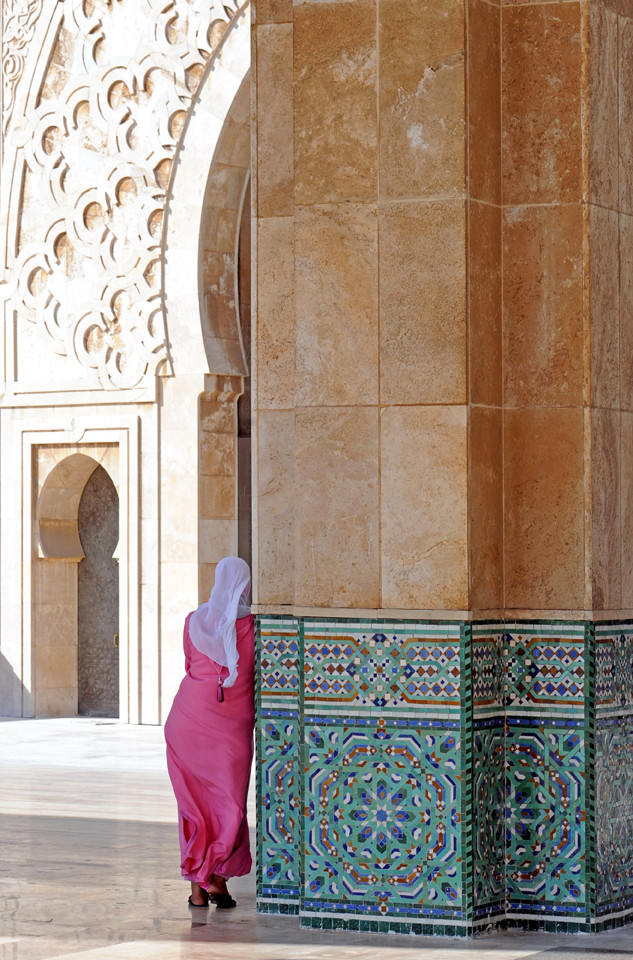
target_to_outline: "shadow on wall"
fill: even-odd
[[[12,667],[4,655],[0,654],[0,716],[5,717],[22,717],[22,706],[23,694],[25,689],[20,679],[15,673]]]

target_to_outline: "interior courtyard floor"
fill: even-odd
[[[236,911],[188,910],[186,884],[180,879],[175,805],[165,767],[162,727],[128,726],[113,720],[77,719],[53,720],[3,720],[0,729],[0,960],[47,960],[51,958],[82,960],[320,960],[517,960],[580,960],[633,958],[633,926],[591,937],[510,932],[471,941],[301,930],[298,918],[256,915],[254,875],[231,881],[231,891],[239,902]],[[250,796],[250,822],[254,823],[254,795]]]

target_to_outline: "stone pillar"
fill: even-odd
[[[624,838],[633,834],[633,806],[620,798],[615,829],[600,811],[611,805],[618,764],[631,746],[633,624],[625,518],[630,508],[631,436],[628,427],[627,151],[631,140],[629,19],[595,3],[497,4],[483,0],[330,0],[254,0],[253,211],[256,262],[254,363],[255,481],[255,592],[260,628],[259,739],[260,811],[258,898],[260,910],[300,913],[304,925],[466,935],[493,921],[595,929],[625,916],[630,904]]]

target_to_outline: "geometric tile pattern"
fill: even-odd
[[[473,625],[472,648],[473,745],[472,757],[473,801],[472,809],[473,827],[473,917],[475,921],[503,916],[505,909],[505,852],[506,834],[505,811],[506,778],[505,763],[505,687],[504,632],[499,624]]]
[[[475,710],[487,707],[493,707],[502,708],[505,692],[505,674],[503,636],[501,631],[494,632],[489,627],[482,635],[474,630],[472,644],[473,701]]]
[[[298,842],[300,827],[300,816],[298,718],[287,715],[274,715],[272,711],[267,711],[267,715],[263,717],[259,733],[260,737],[259,750],[261,759],[259,793],[259,814],[262,842],[260,851],[259,892],[261,897],[284,901],[295,899],[299,896],[299,869]]]
[[[302,622],[304,738],[303,776],[303,884],[300,911],[303,923],[319,925],[329,919],[336,924],[377,924],[376,929],[407,929],[419,922],[446,924],[445,931],[459,932],[453,924],[466,926],[463,913],[463,839],[461,831],[464,761],[461,739],[463,629],[460,624],[371,621],[320,621],[308,619]]]
[[[630,714],[624,717],[610,718],[597,722],[596,737],[596,888],[598,917],[621,913],[633,907],[633,786],[631,774],[633,767],[633,718]]]
[[[260,673],[261,695],[267,702],[272,699],[280,703],[298,703],[300,680],[300,675],[298,667],[299,643],[297,624],[294,619],[285,619],[273,620],[268,619],[260,621],[259,669]]]
[[[560,637],[544,637],[519,633],[506,635],[506,686],[505,701],[507,706],[541,706],[548,708],[570,704],[583,706],[584,700],[584,636],[574,640]]]
[[[582,726],[571,725],[565,719],[544,721],[538,718],[509,719],[506,738],[506,793],[506,897],[510,914],[543,909],[550,915],[586,915],[585,881],[585,788],[584,731]]]
[[[597,633],[595,659],[595,692],[597,708],[612,707],[612,712],[619,713],[624,709],[633,708],[633,636],[629,629],[627,633],[618,631],[607,634]]]
[[[618,919],[633,910],[633,759],[633,625],[629,623],[597,624],[595,642],[595,762],[596,912],[599,920]]]
[[[298,913],[301,860],[300,853],[301,819],[300,758],[300,657],[298,624],[294,618],[258,618],[256,635],[258,668],[256,693],[257,721],[256,727],[257,749],[257,803],[258,807],[257,880],[258,909],[263,912]]]
[[[305,734],[307,776],[306,785],[304,913],[316,910],[378,917],[415,918],[425,915],[451,919],[462,915],[460,827],[461,816],[460,773],[460,742],[455,730],[436,726],[399,725],[379,717],[366,724],[358,718],[309,722]]]
[[[633,910],[633,625],[552,622],[470,623],[270,617],[258,618],[258,908],[262,911],[299,912],[302,925],[458,935],[474,933],[490,922],[558,924],[560,929],[593,929]]]
[[[350,706],[410,709],[418,705],[449,705],[460,707],[459,675],[460,671],[460,656],[459,635],[452,642],[445,639],[421,639],[414,634],[408,636],[383,630],[323,636],[306,629],[304,641],[306,702],[323,703],[332,701]]]
[[[585,625],[524,624],[507,626],[504,641],[505,678],[506,824],[506,912],[509,917],[543,915],[563,919],[585,921],[589,920],[586,869],[588,844],[586,832],[587,790],[585,697],[587,677]]]
[[[505,799],[506,776],[505,769],[505,732],[503,719],[497,718],[476,723],[473,735],[473,845],[474,915],[475,919],[495,916],[504,913],[505,895],[505,846],[506,842]]]

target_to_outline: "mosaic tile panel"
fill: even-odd
[[[586,916],[585,881],[585,736],[583,720],[526,718],[508,718],[506,737],[506,896],[509,912],[536,914],[542,911],[555,916]]]
[[[374,621],[307,621],[303,625],[304,647],[305,765],[304,886],[300,915],[309,920],[325,914],[351,924],[366,918],[389,921],[391,930],[401,921],[463,919],[463,756],[460,713],[467,688],[462,684],[463,634],[460,624]]]
[[[604,628],[596,630],[595,659],[595,685],[596,709],[603,715],[607,713],[619,714],[627,710],[633,710],[633,636],[629,627],[627,632],[621,630],[605,633]]]
[[[595,758],[596,912],[599,921],[617,920],[633,910],[633,770],[633,629],[630,623],[596,625],[595,660],[596,711]]]
[[[297,717],[277,711],[267,711],[262,717],[259,748],[261,763],[259,790],[259,812],[260,834],[258,884],[260,897],[296,901],[299,895],[299,839],[301,812],[299,773],[299,725]]]
[[[559,707],[581,707],[584,703],[584,633],[580,636],[546,636],[518,631],[506,634],[505,643],[506,684],[505,695],[506,706],[515,707],[536,707],[548,710]]]
[[[430,623],[260,617],[258,724],[260,828],[258,846],[258,909],[300,913],[302,925],[402,932],[472,934],[492,920],[580,931],[622,920],[633,908],[633,758],[633,625],[546,622],[494,624]]]
[[[485,712],[486,708],[492,708],[496,714],[502,713],[503,709],[505,693],[505,674],[503,632],[499,630],[493,632],[488,628],[482,633],[474,626],[472,644],[472,674],[473,704],[475,712],[475,717]]]
[[[505,707],[504,630],[497,624],[474,624],[472,642],[473,752],[472,768],[473,886],[473,919],[477,921],[502,915],[504,910],[505,894]]]
[[[382,718],[325,718],[311,719],[305,730],[306,767],[304,840],[305,848],[304,899],[301,910],[396,918],[434,917],[449,918],[462,917],[461,794],[461,746],[456,721],[447,727],[439,721],[398,723]]]
[[[633,777],[633,715],[598,721],[596,732],[596,875],[597,913],[599,917],[611,914],[617,914],[633,907]]]
[[[258,811],[257,886],[258,906],[261,911],[292,913],[297,912],[299,903],[301,811],[300,740],[300,656],[298,623],[291,618],[260,618],[257,633],[257,653],[259,666],[257,686],[257,797]]]
[[[259,688],[262,703],[269,704],[273,701],[281,706],[290,707],[297,705],[300,691],[299,646],[299,633],[297,621],[293,618],[261,618],[259,622]]]
[[[343,705],[348,709],[398,709],[406,714],[418,707],[460,707],[460,632],[454,625],[391,624],[378,622],[371,624],[331,623],[326,632],[319,622],[304,621],[304,692],[306,705],[322,710],[329,707],[338,711]]]
[[[505,898],[505,840],[506,836],[505,813],[505,733],[503,718],[493,718],[476,725],[473,735],[473,877],[474,918],[494,915],[503,911]]]

